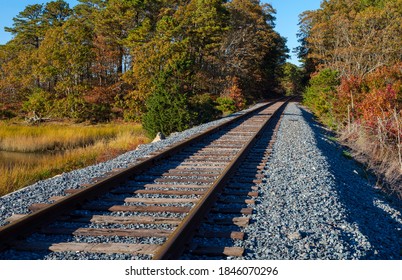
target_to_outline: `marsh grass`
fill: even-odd
[[[129,125],[125,124],[113,125],[113,124],[93,126],[73,125],[66,125],[54,124],[39,126],[17,125],[8,125],[0,122],[0,150],[12,152],[39,152],[59,150],[68,150],[80,147],[84,147],[95,143],[100,140],[106,140],[114,138],[119,134],[129,131],[133,133],[141,133],[142,129],[140,125]]]
[[[52,177],[59,174],[107,160],[125,152],[134,149],[140,144],[148,143],[150,140],[145,136],[145,132],[140,125],[125,125],[115,125],[84,127],[64,127],[54,126],[56,133],[52,133],[52,126],[47,126],[36,131],[30,128],[24,127],[13,127],[9,130],[1,127],[0,134],[3,140],[8,143],[12,143],[10,139],[14,139],[20,145],[24,144],[24,148],[15,149],[21,151],[34,151],[53,150],[48,147],[56,147],[54,143],[59,143],[57,149],[65,150],[61,153],[38,158],[34,164],[26,162],[15,165],[0,164],[0,195],[4,195],[41,180]],[[16,135],[24,136],[21,142]],[[31,145],[29,141],[35,141],[39,142]],[[15,135],[10,134],[10,131],[15,131]],[[51,143],[46,143],[45,138]],[[9,134],[9,138],[4,136]],[[67,139],[69,135],[72,139]]]

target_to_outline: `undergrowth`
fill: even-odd
[[[389,191],[396,194],[402,199],[402,64],[397,64],[391,67],[382,67],[363,77],[350,76],[342,78],[337,71],[325,69],[313,75],[303,97],[303,103],[310,108],[320,121],[334,130],[340,135],[341,143],[352,149],[352,155],[365,163],[379,178],[379,183]]]

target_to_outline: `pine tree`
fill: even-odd
[[[182,131],[189,128],[192,116],[189,110],[188,96],[184,93],[181,92],[181,81],[176,78],[177,72],[180,69],[174,69],[177,71],[172,71],[173,69],[169,70],[163,71],[154,79],[154,90],[147,100],[146,103],[146,112],[143,118],[143,123],[144,127],[148,132],[151,137],[155,137],[158,132],[162,132],[165,136],[177,131]]]

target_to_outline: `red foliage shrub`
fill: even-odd
[[[362,123],[375,133],[379,131],[386,134],[387,138],[393,142],[397,139],[398,133],[402,136],[400,130],[401,126],[400,121],[402,104],[401,96],[402,98],[402,64],[391,67],[386,67],[380,68],[376,71],[366,76],[363,82],[362,86],[365,91],[362,99],[356,105],[358,115]]]
[[[341,78],[341,83],[337,90],[337,95],[334,101],[334,110],[335,118],[340,122],[344,124],[349,120],[354,120],[359,119],[357,113],[355,109],[355,105],[363,98],[363,82],[361,78],[353,76],[347,78],[345,77]]]
[[[371,128],[376,128],[380,119],[384,120],[392,118],[394,111],[397,107],[397,98],[396,92],[391,84],[384,89],[374,89],[369,92],[365,94],[364,98],[357,106],[359,114],[365,125]]]
[[[378,175],[382,182],[387,182],[391,191],[395,191],[402,199],[402,191],[401,187],[402,177],[402,70],[402,63],[389,67],[382,67],[362,78],[351,77],[342,79],[341,84],[338,88],[337,97],[334,101],[334,107],[339,112],[349,108],[350,116],[349,118],[351,126],[347,129],[342,131],[342,139],[346,142],[348,146],[355,150],[355,154],[373,170]]]
[[[384,133],[388,134],[389,137],[394,138],[398,135],[398,128],[402,127],[398,120],[398,115],[401,116],[402,88],[402,64],[391,67],[383,67],[378,69],[374,72],[367,75],[364,78],[353,76],[341,78],[341,83],[337,90],[337,96],[333,103],[333,111],[335,119],[339,122],[345,124],[349,121],[361,124],[374,134],[378,134],[379,128]]]

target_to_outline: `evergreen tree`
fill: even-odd
[[[36,4],[34,5],[29,5],[21,12],[17,16],[13,18],[13,27],[5,27],[5,31],[9,32],[14,36],[14,40],[18,42],[21,46],[39,48],[40,43],[43,39],[45,32],[44,28],[42,24],[43,10],[43,5]]]
[[[148,132],[151,137],[155,137],[158,132],[162,132],[165,136],[177,131],[182,131],[188,128],[191,121],[191,115],[189,108],[188,98],[187,94],[182,92],[182,81],[176,78],[177,76],[177,71],[181,71],[176,67],[175,71],[170,70],[162,71],[154,80],[154,90],[147,100],[146,103],[146,112],[143,117],[143,123],[144,127]]]

